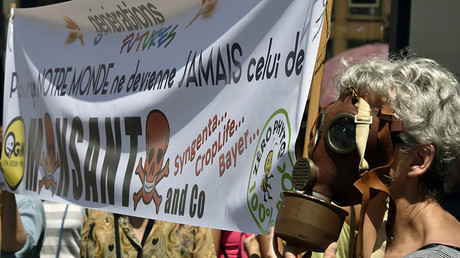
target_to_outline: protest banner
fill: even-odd
[[[8,29],[4,91],[2,165],[0,180],[2,189],[46,200],[71,203],[86,207],[124,214],[221,229],[267,234],[274,223],[284,190],[293,190],[291,171],[295,161],[294,145],[312,79],[321,33],[325,1],[279,0],[250,1],[240,0],[163,0],[147,1],[77,0],[49,6],[14,10]]]

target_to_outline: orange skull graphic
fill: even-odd
[[[133,197],[134,201],[134,209],[135,211],[138,203],[142,198],[144,204],[148,204],[153,200],[156,206],[156,213],[158,213],[162,200],[162,196],[157,193],[156,186],[163,178],[169,176],[169,158],[166,162],[165,166],[163,168],[163,163],[165,155],[169,142],[170,133],[167,119],[161,111],[157,110],[153,110],[148,114],[146,125],[146,158],[144,166],[143,166],[141,157],[135,172],[139,176],[143,186]]]
[[[60,163],[55,152],[55,146],[54,135],[51,121],[50,117],[48,113],[45,114],[45,122],[46,144],[46,160],[45,157],[45,153],[42,154],[42,158],[40,163],[44,170],[45,174],[43,178],[39,182],[39,194],[44,184],[46,190],[47,189],[52,188],[52,195],[54,195],[55,191],[57,185],[54,179],[54,174],[57,169],[60,165]]]

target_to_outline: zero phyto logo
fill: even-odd
[[[293,188],[291,175],[293,164],[289,150],[289,146],[291,137],[290,123],[285,109],[279,109],[271,115],[259,136],[253,160],[248,184],[247,197],[247,202],[249,210],[260,231],[265,234],[269,233],[270,227],[274,225],[275,220],[283,195],[283,191],[291,191]]]
[[[13,190],[15,190],[21,181],[23,177],[24,172],[25,150],[25,129],[23,119],[20,117],[15,117],[10,123],[7,128],[4,135],[4,139],[2,148],[1,163],[2,170],[6,181],[9,187]]]

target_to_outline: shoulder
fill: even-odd
[[[15,196],[18,208],[21,218],[24,227],[29,235],[34,235],[38,238],[43,233],[46,231],[46,216],[42,200],[17,194]]]
[[[44,212],[44,207],[42,201],[39,199],[34,198],[18,194],[15,194],[16,201],[18,208],[19,211],[28,210],[39,211],[40,215],[45,213]]]
[[[406,258],[425,257],[434,257],[434,258],[438,257],[442,258],[451,257],[460,257],[460,248],[458,247],[451,246],[440,244],[429,244],[410,254],[406,256]]]

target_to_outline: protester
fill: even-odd
[[[350,96],[357,99],[361,98],[369,104],[371,109],[380,109],[384,105],[394,109],[394,118],[403,121],[402,131],[390,138],[394,150],[388,150],[392,155],[387,169],[382,170],[385,174],[379,179],[390,195],[390,209],[388,214],[387,237],[385,256],[394,257],[460,257],[460,222],[439,205],[443,192],[443,177],[460,152],[460,120],[454,118],[460,111],[460,85],[454,75],[433,60],[420,58],[404,58],[389,60],[373,58],[364,60],[353,66],[349,66],[343,61],[344,71],[336,79],[336,86],[339,92],[346,93],[337,103]],[[300,247],[286,246],[285,257],[292,257],[306,250]],[[324,257],[335,257],[337,243],[332,243],[326,250]],[[328,181],[350,175],[341,175],[334,171]],[[313,159],[316,164],[320,163],[316,158],[318,149],[313,149]],[[331,106],[325,109],[326,122]],[[321,174],[321,166],[317,165],[318,173]],[[331,195],[335,189],[330,189],[330,193],[322,193]],[[359,105],[357,100],[353,105]],[[335,159],[341,158],[336,154]]]
[[[42,202],[38,199],[31,198],[21,195],[16,195],[7,191],[0,190],[0,196],[3,206],[0,206],[2,216],[1,217],[1,257],[39,257],[46,231],[46,218]],[[0,146],[2,146],[3,126],[0,125]]]
[[[46,221],[45,214],[41,200],[28,197],[21,195],[17,195],[3,190],[1,193],[3,199],[2,228],[2,244],[1,257],[39,257],[46,231]]]
[[[108,212],[88,209],[86,213],[82,231],[81,250],[80,257],[191,257],[216,257],[213,241],[211,229],[156,220],[135,217],[116,214]]]

